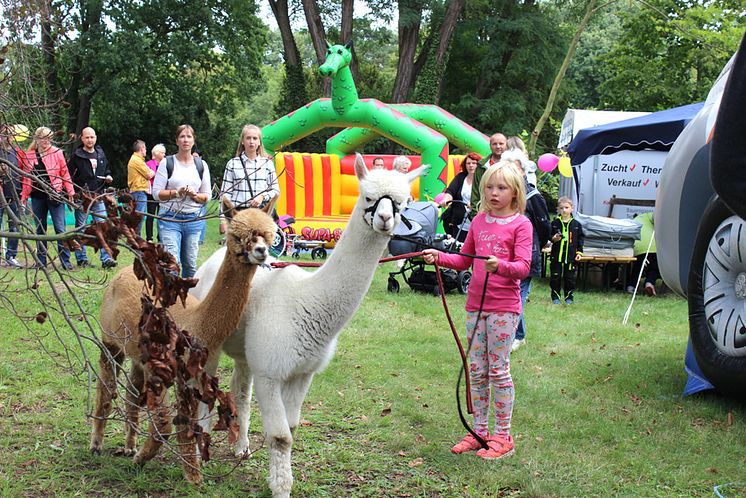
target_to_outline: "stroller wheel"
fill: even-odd
[[[458,289],[459,293],[463,294],[467,294],[470,281],[472,276],[471,271],[466,270],[459,272],[458,277]]]
[[[393,277],[389,277],[388,280],[387,291],[390,292],[394,293],[398,293],[400,289],[400,286],[397,280]]]
[[[435,297],[439,297],[441,294],[440,289],[438,285],[435,285],[433,288],[433,294]]]
[[[275,234],[274,239],[270,248],[270,252],[274,257],[278,257],[282,256],[285,251],[286,247],[286,236],[283,230],[278,228]]]
[[[317,247],[312,250],[311,255],[312,259],[316,260],[317,259],[326,259],[327,255],[327,252],[324,247]]]

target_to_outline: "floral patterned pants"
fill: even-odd
[[[519,314],[508,312],[466,312],[467,337],[469,344],[469,355],[472,402],[474,410],[474,429],[477,434],[485,437],[488,433],[488,419],[490,407],[490,391],[495,415],[493,434],[509,435],[514,399],[514,388],[510,370],[510,354],[519,318]],[[479,314],[479,323],[476,322]]]

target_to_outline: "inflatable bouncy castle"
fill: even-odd
[[[321,75],[332,78],[332,98],[317,99],[262,128],[263,145],[267,152],[274,154],[281,190],[277,213],[292,215],[296,220],[295,232],[310,240],[324,240],[328,237],[330,244],[339,237],[357,197],[357,181],[352,169],[352,153],[377,137],[383,136],[421,155],[411,157],[413,169],[425,163],[429,166],[428,173],[413,186],[413,198],[422,200],[433,199],[459,171],[461,156],[449,156],[449,142],[465,152],[476,152],[484,156],[490,153],[488,136],[435,105],[406,104],[386,104],[375,99],[360,99],[348,65],[351,59],[350,45],[329,45],[325,62],[319,68]],[[326,142],[326,154],[291,154],[282,152],[282,148],[326,127],[344,128]],[[383,156],[389,170],[392,156]],[[374,156],[367,156],[366,163],[370,166]]]
[[[353,209],[359,193],[357,180],[354,171],[354,156],[339,157],[333,154],[282,153],[276,155],[275,161],[281,193],[276,209],[279,214],[292,216],[295,220],[294,231],[305,240],[324,241],[327,247],[332,247],[339,239]],[[446,166],[441,173],[441,181],[448,184],[459,171],[463,156],[449,156]],[[395,156],[381,155],[369,155],[363,157],[370,170],[374,158],[381,156],[387,169],[392,169],[391,164]],[[420,182],[418,178],[412,185],[412,198],[420,198]],[[410,170],[421,166],[419,156],[408,156],[412,163]]]

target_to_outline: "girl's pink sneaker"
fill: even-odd
[[[480,449],[476,454],[483,459],[492,460],[500,459],[514,454],[514,445],[513,438],[510,436],[493,435],[488,438],[487,442],[489,449]]]
[[[467,434],[461,441],[452,447],[451,452],[455,454],[460,454],[477,450],[483,448],[476,438],[470,434]],[[488,440],[490,436],[486,436],[485,439]]]

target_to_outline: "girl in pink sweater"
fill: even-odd
[[[471,265],[473,274],[466,303],[466,325],[469,351],[471,390],[474,412],[474,430],[489,446],[484,450],[476,439],[469,433],[451,449],[453,453],[463,453],[478,450],[477,455],[485,459],[497,459],[514,454],[514,444],[510,432],[514,392],[509,361],[511,348],[521,311],[520,280],[528,275],[530,267],[533,231],[531,223],[523,214],[526,205],[524,177],[512,161],[502,161],[488,168],[480,182],[481,201],[460,254],[447,254],[431,249],[424,251],[425,263],[434,263],[462,271]],[[494,409],[494,431],[489,435],[488,420],[490,408],[490,390]],[[467,255],[483,256],[489,259],[474,259]]]

